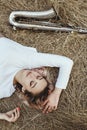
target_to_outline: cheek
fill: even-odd
[[[25,89],[29,88],[29,80],[27,78],[23,80],[23,85],[27,88]]]
[[[35,93],[37,90],[33,88],[32,89],[29,85],[28,87],[28,90],[33,93]]]

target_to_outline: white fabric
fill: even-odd
[[[73,61],[70,59],[66,57],[52,54],[44,53],[39,53],[35,48],[23,46],[24,45],[19,44],[16,42],[4,37],[0,38],[0,98],[8,97],[12,95],[12,94],[15,90],[13,85],[13,81],[15,74],[19,71],[23,69],[27,69],[38,68],[43,66],[58,67],[59,67],[59,73],[56,84],[56,87],[59,88],[65,89],[67,85],[69,78],[71,70],[73,65]]]

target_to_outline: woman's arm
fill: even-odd
[[[8,62],[13,62],[8,64],[11,64],[18,68],[23,69],[28,69],[39,68],[44,66],[53,67],[58,67],[59,69],[59,73],[55,87],[56,86],[58,88],[65,89],[67,85],[71,71],[73,65],[73,61],[69,58],[64,56],[57,55],[45,53],[39,53],[35,52],[31,53],[27,50],[25,52],[25,49],[21,48],[21,52],[19,51],[16,52],[15,50],[11,52],[10,50],[9,57],[10,61]]]
[[[21,66],[24,66],[24,68],[29,68],[29,69],[41,67],[45,66],[54,67],[58,67],[59,69],[59,73],[56,83],[56,85],[55,85],[57,88],[66,89],[66,88],[69,78],[73,64],[73,62],[70,58],[63,56],[51,54],[43,53],[32,53],[34,54],[25,55],[27,54],[22,54],[20,58],[21,62]]]
[[[18,51],[15,49],[9,52],[9,57],[10,61],[8,62],[13,62],[8,64],[11,64],[18,68],[23,69],[28,69],[39,68],[45,66],[54,67],[58,67],[59,69],[59,73],[55,87],[56,86],[58,88],[65,89],[67,85],[71,71],[73,65],[73,61],[69,58],[64,56],[57,55],[45,53],[39,53],[35,51],[30,52],[28,49],[24,49],[26,48],[22,46],[21,48],[19,45],[19,47],[21,51]],[[13,40],[8,41],[10,42]]]

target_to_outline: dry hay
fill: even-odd
[[[87,27],[87,1],[85,0],[51,0],[53,3],[54,7],[56,11],[63,23],[67,24],[71,26],[72,26]]]
[[[8,20],[9,15],[11,11],[16,10],[45,10],[50,8],[53,2],[53,4],[55,9],[58,13],[59,16],[64,24],[68,23],[68,24],[76,26],[80,26],[87,27],[87,15],[86,17],[87,12],[86,7],[87,9],[87,1],[76,0],[70,1],[72,0],[50,0],[52,1],[44,0],[31,0],[33,1],[25,0],[20,0],[22,1],[14,0],[7,0],[9,1],[4,0],[0,0],[0,32],[1,32],[6,36],[24,45],[35,47],[39,50],[37,51],[59,54],[67,56],[73,59],[74,60],[74,64],[68,86],[66,90],[64,90],[61,96],[59,104],[57,111],[54,112],[47,115],[44,115],[39,111],[27,108],[26,106],[21,103],[16,95],[17,93],[12,96],[12,97],[7,99],[1,100],[0,105],[0,112],[4,112],[13,108],[19,105],[21,106],[21,116],[17,122],[12,124],[10,124],[4,121],[0,121],[0,130],[10,130],[8,129],[15,130],[68,130],[87,130],[87,35],[82,35],[73,33],[62,33],[50,32],[23,30],[18,29],[15,31],[13,31],[11,26],[9,25]],[[53,80],[56,76],[56,73],[57,69],[55,68],[53,69],[49,69],[51,75]]]

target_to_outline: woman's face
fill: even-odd
[[[47,85],[47,81],[45,79],[38,71],[32,70],[24,70],[22,74],[23,74],[22,77],[22,87],[23,85],[22,90],[23,91],[27,90],[35,95],[40,93],[41,92],[45,89]]]

